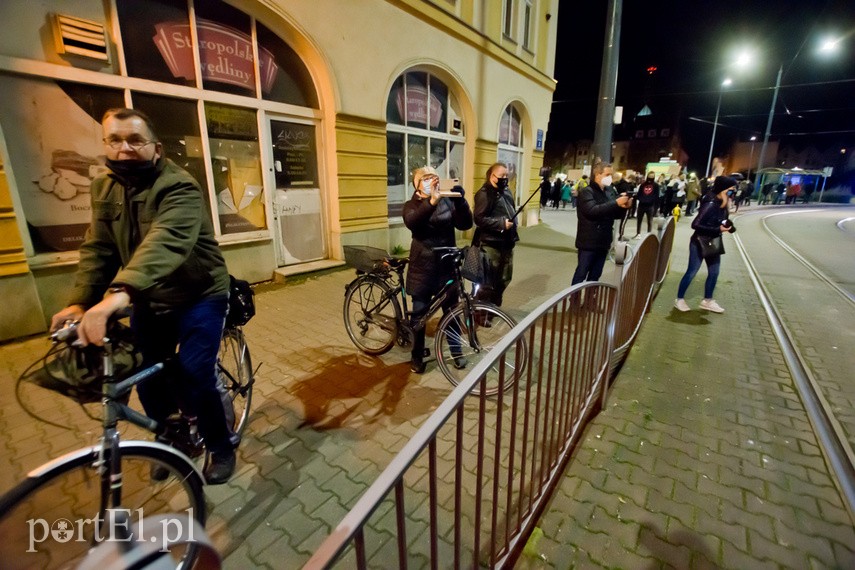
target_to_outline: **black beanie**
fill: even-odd
[[[737,184],[736,180],[733,178],[725,176],[717,176],[714,181],[713,188],[714,193],[717,194],[736,186]]]

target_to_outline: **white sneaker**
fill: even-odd
[[[725,311],[715,300],[711,299],[703,299],[700,304],[700,309],[705,310],[716,313],[722,313]]]
[[[690,307],[689,306],[683,298],[679,298],[675,300],[674,305],[676,309],[682,312],[686,312],[690,311]]]

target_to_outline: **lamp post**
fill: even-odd
[[[769,112],[766,129],[758,161],[758,170],[763,169],[766,151],[773,121],[776,104],[784,71],[784,63],[780,64],[774,88],[772,101]],[[831,55],[839,50],[842,38],[826,38],[820,46],[818,52],[824,55]],[[800,50],[789,60],[788,67],[794,62],[801,52]]]
[[[712,134],[706,170],[706,177],[709,178],[710,174],[711,161],[716,133],[722,98],[724,88],[730,85],[733,82],[727,77],[722,83],[720,89]]]
[[[750,177],[751,167],[753,162],[753,158],[754,144],[756,140],[757,136],[751,136],[750,141],[751,141],[750,154],[748,166],[748,170],[746,178],[750,181]]]
[[[779,68],[773,93],[772,103],[770,109],[765,133],[758,160],[758,170],[763,168],[765,155],[773,121],[774,113],[780,87],[781,80],[783,72],[783,63]]]

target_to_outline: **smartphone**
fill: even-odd
[[[439,184],[439,188],[441,192],[446,192],[451,191],[453,187],[459,185],[459,178],[452,178],[450,179],[440,179]]]

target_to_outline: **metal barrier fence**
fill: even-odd
[[[636,337],[651,302],[665,278],[667,273],[676,225],[673,217],[668,217],[660,227],[658,235],[647,234],[635,250],[631,250],[626,242],[619,242],[615,249],[618,275],[619,291],[616,328],[611,370],[612,379],[625,360]]]
[[[439,406],[313,555],[304,568],[394,567],[441,568],[509,567],[517,558],[558,482],[587,422],[602,409],[615,360],[623,360],[628,344],[615,355],[616,338],[631,343],[650,301],[665,240],[649,234],[624,264],[618,255],[619,285],[586,282],[557,293],[517,325]],[[469,395],[479,383],[502,386],[511,381],[495,398]],[[669,221],[659,235],[673,240],[673,221]]]

